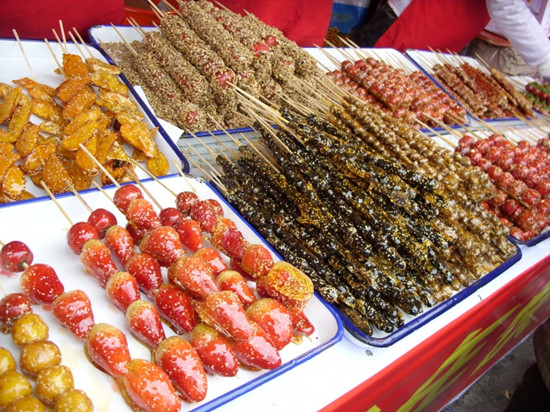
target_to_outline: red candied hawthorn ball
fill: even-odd
[[[159,216],[162,226],[168,226],[175,227],[178,222],[183,218],[183,214],[176,208],[172,207],[167,207],[160,211]]]
[[[0,332],[9,333],[14,323],[19,317],[32,312],[32,302],[28,296],[22,293],[12,293],[7,295],[0,300]]]
[[[134,199],[139,198],[143,198],[143,195],[140,189],[136,186],[132,184],[128,184],[120,187],[116,191],[113,197],[113,201],[116,207],[125,215],[130,202]]]
[[[191,208],[190,217],[195,220],[198,221],[202,230],[208,233],[212,233],[216,226],[218,222],[217,218],[219,215],[219,211],[211,202],[203,201],[197,201]]]
[[[0,251],[0,265],[9,272],[20,272],[33,263],[33,255],[29,247],[23,242],[15,240],[3,245]]]
[[[178,210],[182,213],[182,216],[186,217],[190,215],[192,206],[199,201],[198,195],[194,192],[189,191],[185,191],[179,193],[176,198],[176,206]]]
[[[117,220],[114,214],[108,210],[101,208],[99,208],[92,211],[89,216],[87,222],[93,225],[97,229],[99,239],[103,239],[108,229],[112,226],[117,224]]]
[[[78,222],[71,226],[71,227],[67,233],[67,244],[75,254],[80,255],[82,251],[84,245],[88,240],[93,239],[98,239],[99,237],[97,230],[93,225],[87,222]]]
[[[20,280],[20,284],[23,291],[33,302],[40,304],[51,304],[60,294],[64,292],[64,287],[54,269],[49,265],[37,263],[32,265],[25,270],[21,276]]]
[[[241,261],[241,267],[251,276],[255,278],[267,275],[267,274],[274,264],[272,256],[269,250],[264,246],[260,244],[252,244],[247,247],[244,253],[244,255]]]

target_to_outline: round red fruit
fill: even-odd
[[[127,272],[118,272],[112,275],[111,275],[106,285],[106,292],[109,299],[116,307],[125,312],[130,304],[135,301],[140,299],[140,295],[139,286],[135,277]]]
[[[237,357],[242,364],[254,369],[274,369],[281,365],[281,358],[279,353],[270,341],[268,337],[261,327],[254,322],[250,322],[253,328],[253,335],[246,339],[236,341],[233,347]]]
[[[121,226],[117,225],[112,225],[107,231],[105,235],[104,242],[114,256],[118,259],[121,264],[125,267],[128,261],[134,255],[134,239],[128,231],[128,230]]]
[[[213,271],[211,267],[201,258],[193,256],[183,256],[168,268],[168,277],[171,282],[180,286],[192,296],[197,299],[203,299],[212,293],[219,290],[214,280]]]
[[[81,254],[83,247],[86,242],[91,239],[98,239],[99,237],[97,230],[93,225],[87,222],[77,222],[72,226],[67,233],[67,242],[72,251],[79,256]]]
[[[158,216],[150,202],[146,199],[142,198],[137,198],[130,201],[126,211],[126,215],[129,223],[131,223],[137,227],[148,231],[161,226],[160,218]]]
[[[224,261],[220,253],[216,249],[208,247],[202,247],[194,253],[193,257],[194,256],[201,258],[206,261],[209,266],[213,269],[213,275],[215,276],[221,272],[228,269],[228,267]]]
[[[140,243],[140,248],[143,253],[149,253],[158,260],[161,266],[168,267],[178,259],[184,253],[183,246],[177,231],[172,226],[160,226],[154,229],[153,229],[144,237]]]
[[[161,317],[166,320],[177,333],[185,333],[190,331],[195,325],[195,312],[193,308],[192,300],[179,286],[172,284],[163,284],[155,291],[154,298],[154,303]]]
[[[242,275],[238,272],[234,270],[226,270],[217,275],[216,280],[220,290],[228,290],[236,293],[244,307],[248,307],[251,303],[255,301],[256,299],[252,291],[249,287],[246,281]]]
[[[132,184],[128,184],[120,187],[116,191],[113,197],[113,201],[117,208],[124,214],[126,214],[127,208],[130,202],[134,199],[139,198],[144,198],[140,188]]]
[[[85,271],[97,279],[104,288],[108,280],[111,275],[119,271],[111,256],[111,252],[105,244],[99,240],[95,239],[90,239],[84,244],[80,256],[80,260],[84,267]]]
[[[229,339],[213,328],[204,323],[200,323],[192,329],[189,335],[189,341],[195,349],[200,357],[205,368],[208,372],[224,376],[234,376],[237,374],[239,367],[238,361]]]
[[[126,392],[136,408],[145,412],[155,412],[159,411],[168,412],[176,412],[180,410],[181,406],[181,401],[168,376],[160,367],[146,360],[140,359],[132,359],[127,363],[128,372],[123,377],[123,382]]]
[[[51,304],[60,294],[64,292],[64,287],[55,271],[51,266],[44,264],[33,264],[24,271],[20,279],[20,283],[23,291],[34,303],[43,304]]]
[[[244,255],[241,262],[241,266],[248,274],[254,278],[267,275],[267,274],[272,267],[274,263],[271,253],[266,247],[260,244],[252,244],[246,248]]]
[[[103,323],[98,323],[91,328],[86,338],[85,345],[85,352],[94,365],[114,378],[121,378],[128,373],[128,365],[131,360],[127,340],[125,334],[114,326]]]
[[[238,259],[242,259],[249,244],[244,237],[242,233],[238,228],[223,225],[219,225],[215,230],[210,241],[214,246],[222,251],[227,255]]]
[[[99,239],[103,239],[105,235],[107,230],[112,226],[117,224],[117,220],[114,214],[108,210],[101,208],[93,210],[88,218],[88,223],[92,224],[96,228],[98,235]]]
[[[170,379],[184,400],[191,402],[198,402],[204,399],[207,393],[207,379],[204,367],[198,354],[191,344],[184,339],[178,336],[172,336],[159,344],[155,351],[155,358],[157,363],[168,375]]]
[[[263,298],[254,302],[247,308],[246,312],[250,320],[254,321],[261,327],[277,350],[284,348],[291,340],[293,336],[293,325],[291,316],[288,310],[282,303],[270,298]]]
[[[167,226],[174,227],[183,217],[182,213],[176,208],[173,207],[163,208],[159,214],[159,216],[162,226]]]
[[[152,255],[145,253],[137,253],[130,258],[127,264],[127,271],[136,279],[140,289],[148,295],[153,296],[154,292],[163,282],[161,267],[159,263]]]
[[[192,252],[196,251],[203,247],[203,240],[201,226],[196,220],[188,218],[190,219],[182,219],[176,224],[175,228],[183,245]]]
[[[199,201],[198,195],[194,192],[189,191],[185,191],[179,193],[176,198],[176,205],[177,209],[181,212],[184,217],[190,216],[191,209],[194,204]]]
[[[133,335],[141,342],[150,348],[155,348],[160,342],[166,338],[159,313],[153,304],[148,301],[142,300],[136,300],[128,306],[125,316],[126,322]]]
[[[33,255],[29,247],[24,242],[18,241],[12,241],[2,246],[0,253],[0,265],[10,272],[18,272],[22,271],[27,267],[32,264],[33,259]]]
[[[205,201],[197,201],[192,207],[190,217],[199,223],[202,230],[208,233],[212,233],[217,223],[217,216],[218,216],[214,207],[212,204]]]
[[[9,333],[14,323],[19,317],[32,312],[32,302],[27,295],[20,293],[13,293],[7,295],[0,300],[0,332]]]
[[[94,318],[91,306],[91,302],[86,293],[80,290],[75,290],[64,292],[55,299],[52,305],[54,316],[59,320],[60,324],[70,330],[77,339],[84,340],[94,324]]]

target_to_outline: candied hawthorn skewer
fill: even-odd
[[[8,272],[20,272],[33,263],[33,254],[27,245],[23,242],[15,240],[5,244],[0,242],[2,245],[0,251],[0,266]]]

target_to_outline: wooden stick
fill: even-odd
[[[96,188],[102,193],[114,204],[113,200],[109,195],[96,181],[92,181],[92,185]]]
[[[115,31],[120,37],[125,45],[131,52],[134,56],[138,56],[138,54],[136,51],[127,40],[123,37],[121,33],[115,25],[111,24],[112,27]]]
[[[25,51],[22,43],[16,30],[14,29],[13,28],[13,33],[17,41],[19,47],[29,70],[30,75],[33,80],[36,81],[36,78],[34,74],[28,58]]]
[[[82,143],[78,145],[93,161],[103,172],[107,176],[108,176],[112,183],[119,189],[121,185],[119,183],[105,168],[95,157],[95,156],[90,153]]]
[[[131,162],[136,166],[146,173],[154,180],[170,193],[175,196],[177,196],[177,194],[173,191],[159,179],[146,168],[144,166],[137,162],[133,159],[131,159]]]
[[[84,40],[76,28],[73,25],[73,30],[75,34],[78,38],[82,44],[85,48],[85,49],[88,53],[90,58],[93,58],[94,56],[91,51],[87,44],[86,44]]]
[[[178,171],[180,175],[186,182],[194,193],[197,193],[197,191],[195,187],[193,186],[192,181],[183,171],[178,163],[174,160],[173,163]]]
[[[161,210],[163,209],[162,205],[158,201],[150,192],[140,180],[137,176],[134,171],[127,167],[125,167],[126,172],[130,175],[143,192],[146,193],[149,198],[154,202],[157,207]]]
[[[72,32],[69,32],[69,37],[70,35],[71,39],[79,52],[82,58],[85,59],[85,54],[81,49],[76,39],[73,35]]]
[[[62,66],[57,59],[57,58],[52,48],[51,47],[47,38],[44,38],[44,41],[56,63],[61,73],[63,74],[63,68]]]
[[[191,151],[202,160],[205,164],[209,164],[209,162],[194,148],[187,142],[186,143],[186,144]],[[195,163],[193,164],[197,164],[190,158],[189,157],[189,161]],[[200,167],[199,170],[201,170]],[[217,172],[218,174],[220,173],[218,172]]]
[[[227,190],[216,175],[222,175],[217,171],[216,171],[212,165],[206,161],[206,165],[211,169],[213,174],[211,174],[205,171],[199,164],[195,162],[191,159],[189,159],[193,166],[203,173],[206,177],[211,179],[212,180],[218,185],[224,189],[224,191],[228,191]],[[200,155],[194,148],[190,146],[190,149],[196,152],[194,153],[200,157]]]
[[[57,33],[55,29],[52,29],[52,31],[59,45],[61,50],[62,50],[62,53],[68,53],[68,51],[67,49],[62,42]]]
[[[68,186],[71,191],[82,203],[88,211],[89,212],[91,213],[93,210],[88,204],[81,196],[74,186],[70,181],[66,180],[64,180],[65,184]]]
[[[144,37],[145,37],[146,33],[143,29],[136,21],[134,18],[129,18],[128,20],[131,26],[140,34]]]
[[[63,24],[62,19],[58,20],[61,33],[62,38],[63,40],[63,44],[66,50],[67,48],[67,41]]]
[[[58,201],[45,183],[41,180],[40,183],[43,188],[48,194],[52,200],[61,212],[65,217],[72,227],[73,223],[71,219],[66,212],[59,203]]]

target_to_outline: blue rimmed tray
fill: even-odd
[[[477,60],[471,57],[466,56],[421,50],[414,50],[410,49],[405,51],[406,56],[410,58],[412,62],[416,65],[441,88],[452,97],[456,99],[451,91],[444,85],[436,79],[432,68],[434,65],[443,61],[448,62],[453,65],[457,65],[462,62],[466,62],[470,64],[474,67],[488,73],[488,70]],[[486,122],[493,123],[504,122],[502,123],[516,122],[520,120],[518,117],[505,117],[501,118],[486,118],[480,119]],[[479,118],[468,110],[468,114],[475,119]]]
[[[359,49],[353,48],[305,48],[318,62],[323,71],[341,70],[340,63],[345,60],[349,60],[353,62],[368,57],[381,61],[396,69],[401,69],[405,74],[410,75],[415,72],[419,71],[419,67],[404,54],[398,50],[389,48],[363,48]],[[441,126],[436,126],[430,129],[424,128],[420,130],[425,133],[438,132],[445,131]],[[451,125],[446,126],[452,128],[459,128],[464,126],[470,124],[470,119],[466,115],[464,123]],[[434,81],[432,77],[428,76],[431,81],[439,88],[441,88],[440,84]],[[458,102],[456,103],[462,108],[464,107]],[[450,97],[455,101],[453,96]]]
[[[405,315],[405,324],[391,333],[387,334],[377,330],[372,336],[367,335],[356,327],[350,319],[340,312],[339,313],[347,333],[351,338],[356,344],[378,347],[388,347],[403,339],[416,330],[424,326],[470,296],[476,291],[496,278],[521,259],[521,250],[516,244],[516,253],[506,261],[490,272],[480,278],[467,287],[459,291],[446,300],[430,308],[423,306],[424,312],[418,316]]]
[[[125,325],[124,314],[112,305],[100,285],[92,276],[85,274],[78,257],[66,245],[66,233],[70,225],[53,201],[46,199],[37,199],[20,205],[9,205],[0,211],[3,223],[0,229],[0,239],[5,243],[14,240],[24,241],[34,253],[34,263],[46,263],[53,267],[67,290],[82,289],[90,297],[96,323],[103,322],[111,324],[124,331],[127,337],[132,358],[150,359],[150,351],[133,338]],[[241,368],[236,377],[208,376],[208,393],[206,399],[198,403],[183,403],[182,410],[205,411],[220,407],[226,402],[248,392],[272,379],[281,379],[283,374],[298,365],[302,364],[342,339],[343,335],[343,326],[335,310],[314,295],[305,308],[305,312],[315,327],[315,332],[298,343],[292,342],[281,350],[282,365],[274,370],[251,371]],[[49,338],[59,346],[62,354],[62,363],[72,369],[76,388],[83,389],[94,402],[96,410],[116,412],[131,410],[114,388],[114,381],[107,375],[99,371],[88,362],[84,353],[82,342],[78,341],[66,330],[59,325],[48,308],[35,307],[34,311],[41,315],[50,328]],[[249,243],[260,243],[272,250],[249,224],[241,218],[210,184],[190,176],[184,179],[177,174],[161,178],[162,185],[151,179],[143,179],[143,183],[154,198],[164,207],[174,206],[175,198],[164,186],[176,193],[186,190],[194,190],[201,199],[212,198],[219,200],[224,209],[224,214],[235,222]],[[57,200],[74,222],[86,220],[88,215],[87,209],[75,196],[64,194],[57,196]],[[82,198],[93,208],[103,207],[114,212],[119,223],[124,225],[125,219],[104,194],[94,188],[82,192]],[[2,278],[2,285],[7,293],[20,292],[19,274]],[[19,348],[14,346],[9,336],[1,335],[3,344],[19,359]],[[108,185],[104,190],[111,198],[116,188]],[[174,335],[170,328],[164,327],[167,336]],[[163,276],[166,281],[166,272],[163,268]],[[278,255],[274,253],[274,258],[278,261]]]
[[[98,25],[90,28],[88,32],[89,39],[93,46],[99,50],[105,58],[112,64],[116,64],[115,60],[101,44],[110,42],[119,43],[124,43],[120,35],[127,41],[130,42],[142,39],[142,35],[137,30],[130,26],[122,26]],[[195,136],[200,137],[207,136],[212,134],[217,135],[225,134],[227,132],[233,134],[250,132],[253,130],[249,127],[244,127],[240,128],[236,128],[223,130],[205,130],[194,133]],[[141,28],[146,32],[159,30],[155,27],[149,26],[145,26]],[[127,78],[123,76],[123,80],[129,85],[131,85]]]
[[[28,61],[28,65],[16,39],[0,39],[0,53],[2,57],[2,70],[0,70],[0,81],[9,85],[13,85],[12,81],[25,77],[34,77],[36,81],[55,88],[64,81],[64,77],[56,73],[57,63],[45,42],[30,40],[22,40],[21,44]],[[169,175],[177,172],[174,161],[183,169],[188,171],[189,167],[187,160],[172,138],[163,129],[159,129],[155,137],[155,141],[160,150],[164,153],[170,164]],[[147,125],[151,129],[158,126],[158,121],[143,103],[134,89],[130,87],[131,96],[135,101],[143,115]],[[37,197],[47,197],[46,192],[32,183],[28,178],[27,190]],[[63,51],[59,44],[50,42],[50,46],[57,60],[61,63]],[[66,47],[69,53],[80,55],[83,45],[77,46],[73,43],[67,42]],[[99,51],[91,47],[87,47],[86,54],[83,58],[89,57],[88,52],[102,61],[107,61]],[[44,121],[33,115],[29,119],[34,123],[39,124]],[[147,178],[147,174],[136,168],[138,178]],[[0,204],[1,208],[6,204]]]

